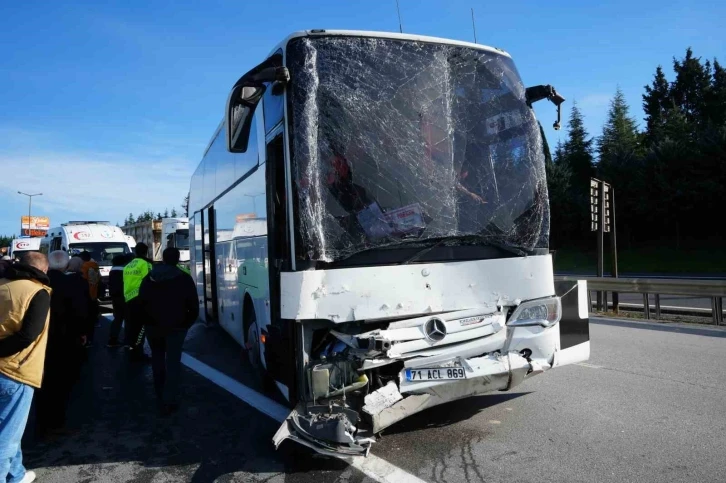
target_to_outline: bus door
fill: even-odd
[[[210,206],[204,213],[202,224],[203,228],[202,246],[204,262],[204,272],[205,298],[204,303],[206,322],[216,322],[218,318],[216,275],[216,258],[215,253],[216,231],[214,211],[214,207]]]
[[[264,350],[267,371],[273,379],[285,385],[291,393],[294,392],[295,367],[294,321],[283,321],[280,315],[280,272],[291,270],[289,231],[287,220],[287,193],[285,177],[285,163],[284,134],[282,129],[277,129],[267,135],[266,152],[266,163],[268,222],[268,251],[270,314],[270,323],[267,327],[267,341]]]

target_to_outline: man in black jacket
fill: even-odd
[[[123,270],[130,260],[130,255],[122,254],[114,257],[108,280],[109,288],[109,292],[112,300],[113,314],[113,320],[110,327],[110,332],[107,347],[112,348],[120,346],[119,337],[120,331],[126,315],[126,305],[124,295]],[[130,345],[127,340],[127,345]]]
[[[166,248],[163,253],[163,264],[156,265],[142,282],[139,292],[139,301],[145,317],[147,338],[152,351],[152,366],[154,378],[154,384],[159,403],[160,412],[165,416],[178,410],[178,392],[181,367],[182,346],[188,330],[197,319],[199,310],[196,287],[191,276],[178,268],[180,253],[177,248]]]
[[[36,392],[36,436],[43,438],[63,429],[65,422],[66,411],[72,387],[78,379],[81,359],[80,355],[88,334],[85,322],[88,316],[88,305],[85,285],[81,283],[81,279],[65,274],[69,261],[69,256],[65,251],[60,250],[49,253],[49,264],[48,276],[52,293],[50,304],[50,317],[48,339],[44,368],[44,379],[42,388]]]

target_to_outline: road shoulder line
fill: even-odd
[[[239,399],[278,422],[283,422],[290,412],[288,408],[242,384],[238,381],[196,359],[187,353],[182,353],[182,363],[187,367],[235,396]],[[365,458],[359,457],[349,461],[351,466],[357,469],[373,480],[380,483],[425,483],[421,479],[375,455],[371,454]]]

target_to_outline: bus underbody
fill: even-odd
[[[528,378],[560,365],[586,360],[590,356],[585,282],[553,287],[550,256],[532,257],[469,262],[311,272],[285,280],[300,297],[283,306],[283,312],[296,312],[301,319],[304,351],[303,397],[273,439],[276,446],[288,438],[329,456],[346,457],[366,455],[377,434],[400,420],[428,408],[454,400],[498,390],[510,390]],[[357,291],[357,284],[368,284],[368,293]],[[371,275],[379,281],[371,285]]]

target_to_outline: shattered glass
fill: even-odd
[[[511,58],[490,51],[458,46],[389,39],[332,36],[298,38],[288,44],[287,63],[291,73],[290,98],[293,173],[302,256],[308,260],[331,262],[344,259],[365,250],[394,248],[406,244],[425,246],[430,239],[465,243],[498,245],[525,254],[548,245],[549,213],[542,139],[533,111],[525,104],[525,90]]]

